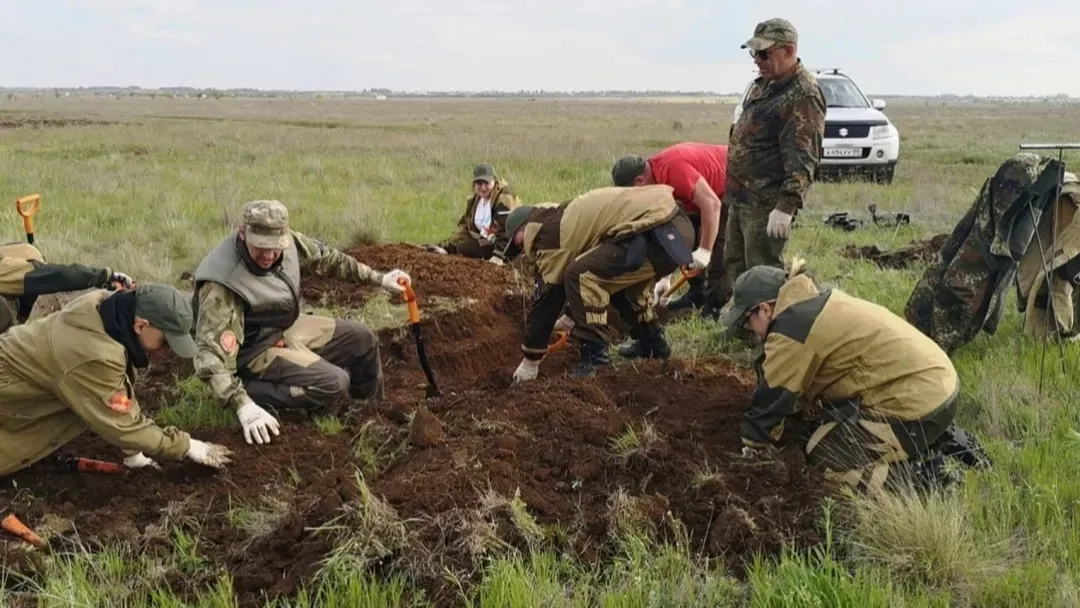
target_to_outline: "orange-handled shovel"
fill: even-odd
[[[428,382],[426,394],[429,398],[441,395],[441,391],[438,389],[433,372],[428,361],[420,328],[420,315],[416,295],[408,280],[400,277],[398,284],[404,286],[403,299],[407,305],[409,313],[409,320],[416,343],[419,360]]]
[[[40,194],[35,193],[16,199],[16,209],[18,214],[23,218],[24,228],[28,243],[33,244],[34,242],[33,216],[38,212],[40,205]]]
[[[116,475],[121,475],[126,471],[126,467],[119,463],[104,461],[93,459],[79,457],[77,458],[69,458],[64,461],[65,466],[71,470],[86,473],[96,473]]]
[[[680,277],[678,277],[661,297],[662,300],[668,298],[684,284],[688,279],[693,278],[702,273],[701,269],[688,270],[684,267],[680,267]]]
[[[560,351],[566,348],[569,336],[569,332],[561,330],[556,330],[551,336],[555,339],[550,342],[547,348],[547,353],[549,354]]]
[[[16,515],[12,513],[3,518],[0,524],[5,531],[23,540],[40,548],[46,547],[46,542],[22,522]]]

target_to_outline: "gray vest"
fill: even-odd
[[[279,264],[268,274],[261,276],[251,273],[240,257],[236,235],[232,234],[221,242],[201,261],[194,274],[195,292],[193,305],[196,315],[199,288],[206,280],[220,283],[238,295],[244,302],[244,334],[237,360],[237,369],[242,369],[256,356],[272,346],[299,317],[301,304],[299,255],[294,241],[290,241],[290,247],[284,251]]]

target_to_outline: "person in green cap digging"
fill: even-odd
[[[649,346],[641,356],[666,360],[671,353],[650,301],[651,289],[657,278],[691,262],[694,233],[692,222],[678,206],[669,185],[596,188],[564,203],[517,207],[507,218],[508,244],[502,254],[509,262],[523,254],[532,270],[536,287],[526,322],[526,334],[522,345],[523,359],[514,374],[515,383],[536,379],[541,360],[545,357],[552,332],[564,307],[569,308],[570,334],[581,354],[573,376],[581,377],[593,374],[597,366],[611,365],[607,352],[612,336],[607,313],[610,304],[631,328],[631,337]]]
[[[823,468],[826,478],[875,492],[902,481],[931,485],[942,469],[942,450],[957,434],[953,421],[959,384],[957,372],[945,352],[926,336],[886,308],[835,289],[824,290],[805,272],[803,260],[795,260],[790,270],[764,265],[756,266],[738,276],[733,286],[733,305],[722,321],[728,327],[742,326],[764,340],[764,353],[755,363],[759,382],[741,426],[744,456],[751,458],[770,451],[783,433],[785,419],[799,410],[799,402],[822,401],[825,421],[812,433],[805,448],[810,465]]]
[[[192,439],[188,433],[171,426],[162,428],[143,414],[133,389],[134,369],[148,367],[150,353],[167,347],[177,356],[190,359],[197,353],[192,332],[193,316],[190,301],[169,285],[143,284],[134,289],[115,291],[96,289],[72,301],[60,311],[37,320],[12,328],[0,336],[0,475],[6,475],[41,461],[88,429],[127,453],[124,464],[133,468],[156,465],[151,456],[176,460],[186,459],[220,469],[230,462],[231,453],[226,447]]]

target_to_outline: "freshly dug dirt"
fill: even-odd
[[[885,251],[874,245],[858,247],[854,245],[846,245],[840,253],[845,257],[851,259],[864,259],[873,261],[881,268],[902,269],[917,265],[924,265],[932,262],[939,251],[949,238],[950,234],[939,234],[930,239],[917,241],[911,245],[891,252]]]
[[[400,267],[412,274],[421,302],[421,332],[442,396],[428,400],[412,333],[407,327],[379,333],[387,381],[387,399],[377,405],[354,403],[346,413],[344,431],[327,437],[310,425],[286,423],[271,445],[246,445],[240,430],[193,435],[232,447],[233,463],[221,473],[190,462],[162,462],[163,471],[131,471],[124,477],[69,473],[40,464],[0,481],[0,505],[9,505],[29,526],[38,527],[49,517],[71,521],[82,542],[124,540],[142,551],[172,551],[174,526],[198,534],[197,552],[209,565],[230,571],[242,606],[257,606],[268,598],[294,595],[341,541],[342,530],[360,540],[353,549],[387,546],[387,552],[362,556],[374,572],[409,571],[441,606],[455,605],[455,590],[444,586],[446,569],[469,579],[486,554],[544,543],[591,560],[609,557],[618,532],[632,529],[664,539],[671,535],[673,522],[685,527],[693,547],[706,555],[723,556],[736,576],[749,553],[817,543],[821,498],[829,491],[817,471],[805,467],[799,446],[810,426],[791,420],[779,459],[760,463],[741,459],[738,425],[753,388],[753,377],[722,360],[624,362],[589,379],[573,379],[566,373],[577,358],[572,349],[548,356],[536,382],[512,386],[529,294],[510,268],[395,245],[359,248],[353,254],[380,270]],[[155,359],[136,390],[150,412],[171,397],[171,384],[191,371],[177,360]],[[120,460],[121,453],[88,433],[60,449],[59,454]],[[331,280],[309,281],[304,293],[309,300],[330,293],[342,307],[362,300],[355,289]],[[165,571],[160,582],[189,600],[208,583],[210,576]],[[427,314],[422,306],[425,296],[471,297],[473,304],[455,312]],[[19,542],[3,539],[0,548],[5,567],[34,571]],[[335,532],[317,530],[340,516],[346,518]],[[59,535],[51,540],[55,547],[67,542]],[[238,507],[261,518],[241,517]],[[371,495],[360,491],[359,476]]]
[[[381,273],[397,268],[408,273],[422,308],[425,296],[434,295],[453,298],[469,298],[483,300],[493,295],[503,296],[518,288],[512,271],[507,267],[500,267],[486,261],[461,256],[432,254],[417,246],[405,244],[360,246],[347,250],[348,254]],[[383,290],[378,286],[356,286],[333,279],[313,277],[305,279],[302,291],[304,298],[312,302],[327,300],[342,306],[360,307],[369,297]]]

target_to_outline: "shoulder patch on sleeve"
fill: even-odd
[[[126,414],[130,412],[133,404],[126,390],[116,390],[110,397],[107,402],[107,406],[114,411],[119,413]]]
[[[219,339],[220,344],[223,350],[230,355],[235,353],[238,347],[238,342],[236,334],[231,330],[226,330],[221,335]]]

